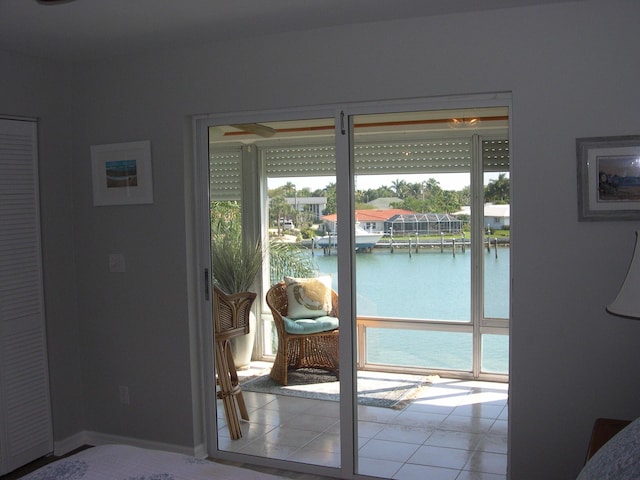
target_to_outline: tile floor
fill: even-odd
[[[383,478],[403,480],[423,479],[438,480],[506,480],[507,448],[508,384],[440,378],[411,404],[402,410],[365,406],[358,406],[359,473]],[[223,409],[219,404],[219,449],[322,465],[339,466],[339,441],[338,402],[247,392],[243,393],[252,421],[242,422],[243,438],[236,440],[230,440],[224,421]]]

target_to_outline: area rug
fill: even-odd
[[[426,376],[363,371],[358,371],[357,375],[358,395],[358,404],[397,409],[403,409],[430,385],[436,376]],[[245,391],[274,394],[335,401],[339,401],[339,383],[334,374],[322,370],[312,369],[302,369],[288,373],[288,386],[283,386],[274,381],[268,374],[259,376],[242,383],[241,388]]]

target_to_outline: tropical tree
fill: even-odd
[[[336,183],[331,183],[326,186],[324,191],[327,199],[327,203],[326,208],[322,211],[323,215],[327,215],[332,214],[337,212],[336,193]]]
[[[302,277],[311,277],[319,271],[319,267],[315,263],[311,257],[302,250],[299,246],[294,243],[277,241],[270,241],[269,246],[270,285],[272,285],[282,280],[285,276]]]
[[[509,203],[510,193],[510,185],[509,178],[507,178],[505,173],[500,173],[497,179],[491,180],[485,188],[484,195],[485,202],[492,202],[498,204],[505,204]]]
[[[363,203],[368,203],[379,198],[393,197],[395,194],[391,188],[387,186],[380,186],[380,187],[364,190],[366,191],[360,191],[360,198]],[[356,195],[356,199],[358,198]]]
[[[401,179],[397,179],[392,182],[391,188],[394,192],[396,197],[401,198],[399,199],[404,199],[406,195],[407,186],[407,182],[405,180]]]
[[[470,205],[471,201],[471,199],[470,186],[465,186],[460,190],[456,192],[458,196],[458,200],[460,205]]]
[[[416,182],[408,184],[407,183],[406,190],[406,194],[415,197],[417,197],[421,195],[423,191],[423,183],[421,182]]]
[[[443,212],[451,214],[457,211],[459,211],[462,205],[459,198],[458,192],[450,190],[444,190],[443,193]]]
[[[304,187],[301,189],[297,190],[297,191],[296,195],[299,197],[312,197],[313,195],[309,187]]]
[[[286,200],[285,196],[281,193],[275,195],[270,197],[270,220],[276,224],[278,230],[277,232],[279,236],[281,232],[281,220],[287,214],[291,213],[292,208]]]
[[[281,187],[283,195],[286,197],[294,197],[296,194],[296,186],[295,184],[291,182],[287,182],[286,184]]]

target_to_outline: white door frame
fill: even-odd
[[[200,356],[204,381],[205,428],[208,454],[213,457],[235,461],[248,461],[242,454],[218,450],[213,343],[213,331],[209,272],[211,259],[210,254],[209,208],[208,127],[216,125],[286,121],[316,118],[335,118],[336,132],[336,181],[338,216],[348,222],[341,229],[352,232],[350,242],[354,244],[353,192],[352,129],[350,123],[354,115],[417,111],[461,109],[502,106],[511,109],[511,93],[448,96],[420,99],[409,99],[336,105],[329,106],[235,113],[194,117],[194,190],[196,210],[195,228],[197,241],[198,313],[202,341]],[[331,468],[329,474],[346,478],[357,478],[357,448],[356,403],[345,400],[353,397],[355,392],[355,350],[352,346],[356,337],[356,322],[345,322],[351,325],[350,329],[341,328],[340,343],[340,389],[343,394],[340,409],[340,424],[353,426],[341,429],[341,466],[338,470]],[[354,264],[351,254],[352,248],[338,250],[338,262],[339,290],[341,315],[354,319],[355,313],[353,290],[354,274]],[[279,468],[300,469],[300,464],[291,465],[284,460],[250,457],[256,464]],[[310,473],[327,474],[327,467],[305,464],[303,471]]]

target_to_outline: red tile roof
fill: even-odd
[[[356,221],[365,222],[382,222],[396,215],[409,214],[414,214],[415,212],[403,209],[364,209],[362,210],[356,210],[355,215]],[[321,217],[323,220],[331,222],[336,222],[337,214],[331,214]]]

